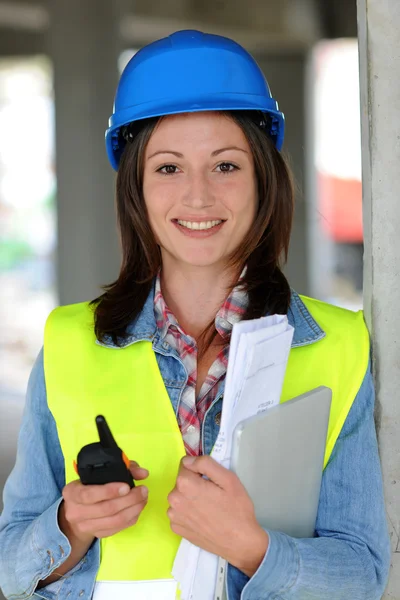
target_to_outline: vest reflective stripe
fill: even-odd
[[[101,564],[97,577],[98,581],[144,581],[170,578],[173,562],[180,539],[171,532],[166,514],[168,493],[173,489],[180,459],[184,454],[183,443],[174,412],[158,368],[151,342],[141,341],[121,349],[107,348],[95,343],[92,310],[85,303],[55,309],[46,324],[44,360],[48,405],[55,419],[65,461],[67,482],[77,478],[71,466],[82,446],[98,439],[94,419],[97,414],[105,415],[118,442],[129,457],[149,469],[149,504],[136,525],[116,535],[101,541]],[[369,338],[361,313],[357,314],[310,299],[302,298],[307,308],[326,333],[326,337],[315,343],[292,349],[285,379],[282,402],[321,385],[332,388],[333,396],[325,459],[327,464],[341,429],[364,377],[369,361]]]
[[[168,580],[158,580],[156,581],[130,582],[97,582],[93,596],[93,600],[176,600],[177,585],[174,581]]]

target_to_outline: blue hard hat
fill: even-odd
[[[268,133],[278,149],[282,148],[284,133],[284,115],[279,111],[277,102],[273,99],[267,82],[260,68],[252,56],[246,50],[233,40],[220,36],[185,29],[144,47],[134,55],[125,68],[120,79],[115,97],[113,114],[110,118],[106,138],[107,153],[112,166],[117,171],[121,154],[126,143],[120,131],[121,127],[135,121],[148,118],[182,113],[206,111],[244,110],[260,111],[268,115]]]

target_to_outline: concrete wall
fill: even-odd
[[[358,10],[360,55],[364,214],[365,242],[364,300],[366,316],[372,336],[374,373],[377,393],[377,426],[384,477],[387,512],[392,544],[392,567],[385,599],[400,599],[400,437],[399,433],[400,415],[400,321],[399,316],[400,294],[400,205],[399,200],[400,178],[400,3],[396,0],[358,0]]]

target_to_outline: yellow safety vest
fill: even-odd
[[[94,416],[101,414],[105,416],[118,443],[129,457],[149,469],[150,475],[146,483],[149,489],[149,501],[137,524],[109,538],[101,539],[101,561],[97,581],[136,581],[169,579],[180,538],[171,531],[166,512],[168,507],[167,496],[174,486],[180,460],[184,454],[184,446],[173,408],[160,373],[151,341],[138,341],[124,348],[108,348],[95,342],[92,308],[86,303],[56,308],[48,319],[45,332],[44,359],[48,405],[54,417],[65,462],[66,482],[76,479],[73,462],[82,447],[98,439]],[[320,341],[291,349],[281,402],[322,385],[332,388],[333,395],[325,457],[326,466],[342,427],[363,380],[369,362],[369,336],[361,313],[355,313],[303,297],[304,304],[327,335]]]

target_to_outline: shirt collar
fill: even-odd
[[[239,284],[245,271],[244,269],[238,283],[230,293],[219,310],[215,318],[215,328],[219,334],[223,339],[228,337],[232,330],[234,324],[240,320],[245,311],[247,306],[248,298],[246,293]],[[178,329],[183,336],[187,335],[182,329],[173,313],[169,309],[162,294],[160,273],[156,276],[154,292],[154,308],[155,318],[161,341],[164,340],[170,327],[174,327]]]
[[[176,327],[184,336],[184,333],[179,324],[174,314],[170,310],[167,305],[161,290],[161,277],[159,272],[155,280],[154,297],[154,313],[156,324],[160,334],[160,339],[164,340],[170,327]]]
[[[326,335],[324,331],[315,320],[298,294],[292,289],[291,296],[291,300],[287,316],[289,324],[294,327],[294,333],[292,343],[292,348],[309,345],[323,339]]]
[[[287,316],[289,324],[293,326],[294,330],[294,334],[291,348],[309,345],[318,341],[324,338],[326,334],[318,324],[307,309],[300,296],[293,289],[291,295],[291,300]],[[155,281],[140,314],[127,328],[127,336],[120,346],[116,346],[109,337],[103,342],[96,342],[105,347],[123,348],[132,344],[138,341],[153,341],[157,333],[157,328],[154,309]]]

